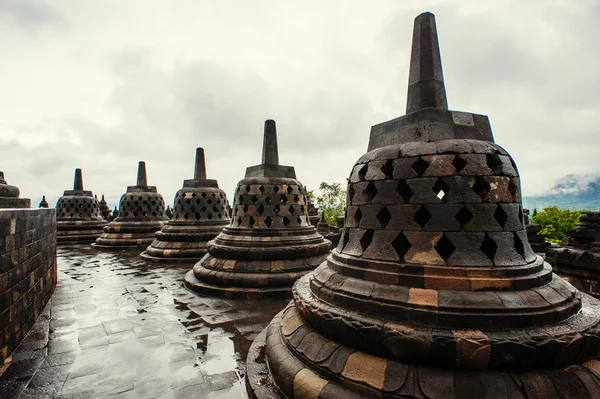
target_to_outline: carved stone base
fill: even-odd
[[[0,197],[0,209],[14,209],[31,208],[31,199],[21,198]]]
[[[137,222],[133,221],[123,222],[114,221],[104,228],[104,232],[91,247],[104,250],[141,249],[147,247],[154,239],[156,231],[160,230],[166,223],[166,221],[158,220],[153,221],[143,221]]]
[[[57,240],[58,244],[70,244],[93,243],[103,232],[103,227],[107,225],[107,221],[104,220],[100,221],[57,221]]]
[[[415,365],[374,356],[332,341],[308,325],[292,304],[275,317],[267,329],[257,337],[250,350],[247,360],[247,384],[250,397],[259,399],[308,398],[341,398],[348,399],[371,398],[428,398],[432,399],[503,398],[596,398],[600,389],[600,360],[592,359],[567,368],[553,368],[528,371],[482,370],[449,369]],[[486,356],[490,354],[479,350],[469,341],[457,342],[458,355]],[[594,299],[587,297],[583,301],[598,303]]]

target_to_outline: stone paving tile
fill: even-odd
[[[57,399],[101,398],[192,398],[225,399],[246,397],[243,381],[245,356],[253,339],[286,304],[286,300],[274,301],[228,300],[199,296],[186,290],[182,278],[191,266],[150,264],[140,259],[137,253],[102,253],[87,247],[59,249],[59,284],[49,304],[19,348],[0,370],[0,399],[50,398]]]

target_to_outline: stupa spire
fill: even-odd
[[[275,165],[279,165],[278,149],[277,140],[276,128],[276,124],[274,120],[269,119],[265,121],[264,136],[263,145],[262,160],[262,164]]]
[[[447,110],[448,107],[443,77],[440,53],[435,20],[435,16],[429,12],[425,12],[415,18],[414,25],[407,100],[406,115],[424,108],[435,108]]]
[[[83,191],[83,185],[82,170],[78,167],[75,171],[74,181],[73,188],[74,191]]]
[[[199,147],[196,150],[195,166],[194,175],[194,179],[199,180],[207,180],[205,158],[204,149]]]
[[[137,179],[137,186],[148,186],[147,180],[146,165],[144,161],[139,161]]]

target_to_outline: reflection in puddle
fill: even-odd
[[[201,339],[197,344],[198,349],[197,354],[200,364],[200,368],[204,374],[209,375],[219,374],[228,371],[237,369],[237,358],[235,353],[233,341],[228,337],[221,333],[210,332],[199,337]]]

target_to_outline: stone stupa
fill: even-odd
[[[230,224],[231,220],[228,210],[228,202],[225,192],[219,188],[217,180],[207,179],[204,150],[197,147],[195,161],[194,178],[183,181],[183,186],[175,195],[172,216],[168,224],[155,234],[156,237],[152,243],[141,255],[145,259],[156,261],[185,262],[197,262],[207,253],[207,242],[213,239],[220,233],[222,229]]]
[[[45,195],[43,195],[42,199],[39,204],[39,208],[49,208],[49,205],[46,199]]]
[[[100,201],[99,202],[99,209],[102,216],[107,220],[108,220],[111,214],[111,210],[106,201],[105,198],[104,194],[103,194]]]
[[[246,177],[239,182],[235,191],[231,223],[213,240],[208,243],[208,254],[201,259],[186,276],[186,284],[190,289],[204,294],[237,298],[278,298],[291,296],[291,287],[296,280],[312,270],[324,260],[329,251],[330,242],[324,239],[309,222],[307,211],[306,191],[303,185],[298,181],[293,167],[279,164],[276,129],[274,120],[266,120],[265,125],[262,158],[262,164],[246,168]]]
[[[20,191],[18,187],[10,185],[7,183],[4,177],[4,172],[0,171],[0,209],[13,208],[31,208],[31,200],[24,198],[19,198],[20,194]]]
[[[358,160],[349,177],[345,226],[339,246],[314,272],[298,280],[294,287],[294,299],[255,340],[247,359],[247,381],[252,398],[428,398],[435,399],[508,398],[597,398],[600,391],[600,301],[580,292],[552,272],[552,267],[530,249],[523,218],[519,175],[512,157],[495,142],[487,116],[448,110],[434,16],[426,12],[415,19],[406,115],[372,127],[367,153]]]
[[[103,229],[108,223],[100,214],[98,202],[91,191],[84,190],[82,174],[82,170],[78,168],[75,171],[73,189],[64,191],[63,196],[58,199],[56,206],[57,228],[57,244],[77,244],[94,242],[102,233]]]
[[[98,249],[116,250],[144,248],[154,241],[154,234],[169,222],[165,215],[165,205],[162,195],[157,192],[156,186],[149,186],[147,182],[146,166],[144,161],[140,161],[138,167],[137,182],[136,186],[128,186],[126,192],[120,199],[118,216],[105,227],[103,233],[92,246]]]

